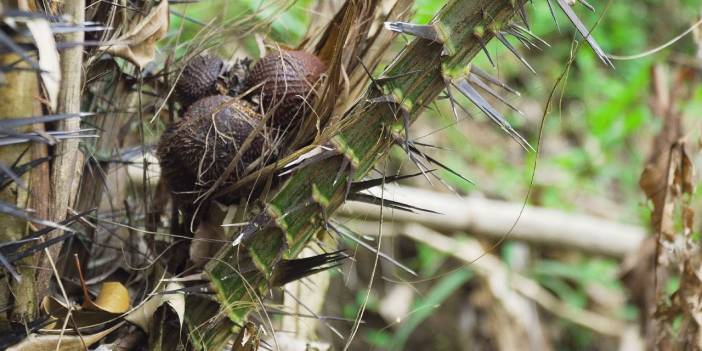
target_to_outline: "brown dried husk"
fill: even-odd
[[[170,125],[162,135],[158,147],[158,157],[160,161],[163,176],[167,182],[176,202],[180,205],[192,204],[200,190],[208,189],[219,177],[239,152],[244,152],[234,171],[222,185],[229,185],[244,175],[250,165],[260,159],[259,165],[275,158],[275,146],[272,129],[256,128],[262,121],[261,116],[254,111],[248,103],[228,96],[214,95],[199,100],[189,107],[184,118]],[[252,132],[258,133],[247,150],[241,150],[241,145]],[[225,202],[235,202],[239,197],[232,195],[221,200]]]

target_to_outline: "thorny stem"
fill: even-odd
[[[255,305],[245,301],[255,301],[246,285],[257,286],[259,291],[267,288],[273,267],[283,258],[294,258],[314,235],[324,230],[326,218],[344,202],[348,183],[363,178],[379,158],[387,153],[398,136],[405,137],[403,119],[413,122],[446,86],[446,82],[466,75],[471,61],[500,28],[513,17],[526,0],[452,0],[446,5],[432,22],[442,43],[417,37],[400,53],[342,122],[343,126],[338,134],[326,137],[339,155],[310,165],[297,171],[270,201],[265,212],[257,217],[256,224],[243,229],[250,232],[239,246],[225,246],[205,269],[215,291],[218,302],[231,321],[239,324]],[[241,271],[233,273],[232,265]]]

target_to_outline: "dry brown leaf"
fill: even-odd
[[[633,294],[633,298],[642,310],[642,322],[649,347],[664,350],[688,350],[690,345],[702,345],[702,304],[698,303],[702,287],[700,257],[700,248],[691,238],[694,225],[694,212],[690,205],[691,195],[694,191],[694,167],[687,152],[687,145],[684,135],[684,121],[681,103],[690,100],[697,76],[686,69],[677,70],[674,84],[668,85],[669,78],[664,67],[656,66],[652,73],[652,112],[663,119],[663,127],[654,140],[648,161],[640,180],[640,186],[653,205],[651,224],[654,236],[648,240],[635,258],[626,262],[628,274],[624,277]],[[665,282],[671,273],[680,275],[680,288],[671,296],[661,291],[661,282]],[[678,331],[668,327],[681,317],[682,322]],[[682,222],[682,231],[678,225]]]
[[[663,193],[662,199],[659,203],[653,202],[656,207],[661,206],[661,215],[659,227],[654,229],[665,236],[666,240],[673,241],[676,234],[675,221],[674,216],[676,203],[680,200],[682,195],[687,194],[692,194],[694,191],[694,167],[690,159],[686,149],[687,144],[683,137],[672,145],[670,149],[670,156],[666,171],[661,173],[667,174],[665,188],[658,187],[658,191]],[[641,177],[641,185],[645,192],[651,191],[652,189],[647,190],[644,186],[646,174],[649,169],[648,166]],[[683,212],[683,219],[692,216]],[[660,194],[656,194],[656,198],[659,198]]]
[[[681,154],[680,175],[680,179],[681,189],[683,193],[691,195],[694,193],[695,189],[694,178],[695,172],[693,163],[690,158],[687,152],[686,143],[681,146]]]
[[[667,167],[666,172],[667,175],[664,189],[661,190],[664,194],[662,203],[655,205],[657,206],[661,206],[661,212],[660,224],[656,231],[666,240],[673,242],[676,234],[674,217],[675,203],[677,198],[675,189],[677,181],[678,165],[680,161],[681,154],[679,145],[674,144],[671,148],[670,157]]]
[[[140,68],[142,68],[154,59],[156,44],[167,32],[169,24],[169,20],[168,1],[162,0],[158,6],[152,9],[150,13],[144,18],[133,26],[127,33],[119,37],[116,44],[108,46],[101,47],[101,49],[115,56],[121,57],[131,62]]]
[[[94,302],[86,296],[83,306],[86,309],[106,312],[114,314],[120,314],[128,311],[130,306],[129,301],[129,293],[125,286],[118,282],[106,282],[102,284],[100,292]]]
[[[246,322],[244,326],[240,331],[237,337],[232,346],[232,351],[253,351],[258,350],[260,339],[260,332],[252,322]]]
[[[669,75],[665,67],[659,65],[653,68],[651,76],[652,83],[651,111],[663,120],[663,127],[660,133],[655,137],[647,163],[640,179],[639,185],[653,205],[654,210],[652,214],[651,225],[656,233],[669,224],[664,223],[665,217],[668,181],[670,181],[669,172],[672,157],[674,153],[672,146],[683,136],[682,127],[682,116],[676,108],[675,98],[668,83]]]
[[[694,228],[694,223],[695,213],[693,208],[689,206],[685,206],[682,210],[683,211],[682,215],[683,221],[683,233],[686,237],[692,235]]]
[[[105,323],[114,320],[117,316],[114,314],[103,311],[89,310],[81,309],[81,306],[75,306],[71,314],[72,322],[75,322],[75,326],[79,328],[91,327]],[[56,319],[56,322],[50,324],[44,327],[43,330],[61,329],[63,327],[63,323],[68,313],[68,308],[64,303],[53,297],[49,296],[45,296],[42,301],[42,310],[48,315]]]
[[[162,290],[148,299],[141,305],[124,317],[125,320],[138,326],[148,333],[150,324],[157,309],[164,303],[166,303],[175,311],[179,318],[180,326],[182,327],[184,321],[185,303],[185,298],[183,292],[175,293],[171,293],[163,294],[163,291],[169,292],[184,288],[182,284],[174,282],[170,282],[166,286],[165,290]]]
[[[663,176],[661,170],[653,164],[649,164],[645,166],[645,167],[640,177],[639,185],[648,199],[654,201],[654,206],[656,197],[660,192],[660,181]]]
[[[146,332],[148,332],[151,321],[156,310],[163,304],[163,300],[161,299],[160,295],[154,295],[148,299],[142,304],[133,311],[124,317],[125,320],[140,327],[140,328]]]
[[[125,286],[118,282],[103,282],[99,293],[94,302],[91,298],[81,268],[80,262],[78,256],[74,255],[76,267],[80,279],[80,283],[83,293],[83,309],[91,311],[95,311],[113,314],[120,314],[128,311],[130,307],[129,298],[129,293]]]
[[[78,336],[79,335],[47,335],[31,334],[26,337],[22,342],[7,349],[7,351],[32,351],[79,350],[83,349],[84,345],[89,346],[99,341],[106,336],[123,325],[125,323],[121,322],[105,330],[95,334]]]

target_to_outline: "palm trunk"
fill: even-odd
[[[266,288],[273,268],[283,258],[294,258],[315,234],[323,230],[326,218],[344,202],[348,181],[362,179],[375,163],[387,154],[397,135],[403,136],[403,113],[411,121],[415,120],[445,87],[446,81],[466,72],[471,60],[493,36],[493,32],[509,21],[515,13],[526,1],[488,0],[454,0],[449,2],[435,18],[433,22],[443,44],[419,38],[410,43],[395,59],[375,85],[370,87],[361,101],[344,120],[344,126],[338,134],[329,136],[322,141],[335,147],[340,155],[308,166],[296,172],[270,201],[265,214],[259,216],[258,226],[249,226],[253,233],[239,246],[226,246],[205,269],[219,301],[230,320],[240,323],[256,305],[256,295]],[[243,256],[251,256],[251,261],[242,260]]]
[[[0,57],[0,66],[15,64],[15,69],[4,74],[4,84],[0,84],[0,114],[0,119],[26,118],[40,113],[38,75],[28,63],[15,54],[7,54]],[[7,312],[0,315],[0,331],[6,328],[5,322],[9,320],[17,322],[24,320],[32,320],[36,313],[37,302],[35,272],[32,267],[36,266],[35,257],[30,256],[14,264],[18,274],[17,280],[10,274],[6,274],[0,287],[0,308],[10,307]],[[5,214],[0,214],[0,242],[12,242],[23,238],[29,230],[28,224],[24,219]],[[0,191],[0,201],[23,209],[28,208],[30,203],[37,204],[37,200],[33,196],[42,196],[35,191],[31,194],[14,182]],[[28,148],[27,144],[16,144],[0,148],[0,162],[9,167],[16,163],[20,165],[30,160],[32,156],[32,151],[26,152]],[[29,180],[35,178],[30,175],[20,177],[30,189],[34,190],[33,185]],[[17,132],[28,132],[32,130],[32,126],[27,126],[23,129],[18,129]],[[35,213],[39,218],[46,218],[46,213]],[[29,174],[36,174],[35,170]]]

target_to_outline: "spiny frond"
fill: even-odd
[[[351,185],[351,191],[355,193],[385,184],[396,182],[402,180],[412,178],[423,174],[426,172],[420,172],[412,174],[404,175],[397,175],[378,178],[366,180],[365,181],[353,182]],[[425,173],[431,173],[436,170],[429,170]]]
[[[505,27],[501,30],[504,33],[510,34],[518,40],[528,49],[534,48],[540,51],[544,49],[541,46],[549,47],[550,45],[545,41],[531,32],[527,29],[516,24],[513,23]]]
[[[4,243],[0,243],[0,252],[10,258],[10,262],[12,262],[26,256],[24,252],[32,250],[37,251],[30,247],[24,251],[20,251],[21,246],[33,241],[37,241],[45,235],[57,229],[62,229],[61,227],[53,226],[54,227],[49,226],[33,232],[19,240]],[[87,217],[91,213],[95,211],[95,208],[69,217],[58,224],[65,226],[71,225],[77,221]]]
[[[592,12],[595,12],[595,10],[594,8],[588,1],[584,0],[578,0],[579,2],[589,10]]]
[[[289,260],[281,260],[274,269],[271,279],[271,286],[282,286],[293,281],[342,265],[348,257],[343,250],[325,253],[309,257]]]
[[[550,44],[527,28],[525,28],[515,23],[510,24],[506,27],[509,28],[518,33],[522,36],[526,38],[530,38],[531,41],[535,41],[546,47],[550,47]]]
[[[31,170],[45,162],[49,161],[52,157],[48,156],[37,159],[32,160],[26,163],[19,166],[14,165],[10,168],[0,162],[0,170],[4,174],[0,174],[0,190],[4,190],[7,186],[13,182],[15,182],[22,187],[26,189],[26,185],[23,186],[23,182],[20,177]]]
[[[481,49],[485,55],[488,60],[490,64],[493,68],[496,67],[496,66],[488,50],[487,49],[485,42],[483,42],[482,38],[477,38],[478,42],[481,47]]]
[[[551,2],[551,0],[546,0],[551,16],[556,26],[558,32],[560,32],[560,26],[557,20],[553,5]]]
[[[503,89],[517,96],[522,96],[519,92],[504,82],[500,80],[496,77],[486,72],[475,65],[471,65],[470,69],[470,73],[476,75],[484,80],[485,80],[494,85],[498,86]]]
[[[508,40],[502,32],[496,32],[495,36],[513,55],[529,69],[532,73],[536,74],[536,72],[533,68],[524,57]]]
[[[346,322],[355,322],[355,319],[346,318],[337,316],[333,316],[313,314],[307,314],[291,312],[285,311],[281,309],[278,309],[274,307],[267,307],[266,312],[270,314],[274,314],[304,318],[316,319],[321,320],[339,321]],[[361,321],[361,323],[365,323],[365,321]]]
[[[469,74],[467,78],[470,82],[482,90],[494,97],[514,111],[523,116],[524,114],[520,109],[515,106],[493,89],[487,84],[479,78],[479,76],[473,74]]]
[[[429,162],[435,165],[456,176],[470,184],[475,185],[473,181],[465,177],[458,172],[447,166],[441,162],[423,152],[415,146],[425,146],[425,144],[421,144],[413,142],[410,148],[410,153],[418,155],[425,159]]]
[[[0,130],[0,146],[19,144],[29,142],[36,142],[44,144],[53,145],[60,140],[90,138],[97,138],[100,136],[96,134],[85,134],[88,133],[93,133],[97,131],[94,129],[80,129],[73,131],[51,131],[39,133],[35,132],[22,133],[9,130]]]
[[[411,205],[396,201],[381,198],[374,195],[362,193],[353,193],[348,196],[348,201],[353,201],[366,203],[385,207],[389,208],[394,209],[415,213],[415,211],[420,211],[428,213],[439,214],[439,213],[432,210],[426,209]]]
[[[70,217],[56,225],[52,222],[32,217],[22,209],[14,208],[11,213],[4,212],[36,223],[46,225],[46,227],[31,233],[21,239],[8,242],[0,243],[0,266],[10,273],[16,281],[20,281],[20,276],[14,268],[12,263],[34,254],[57,243],[62,242],[75,235],[75,231],[65,227],[86,216],[95,210],[86,211]],[[22,247],[28,244],[36,241],[40,241],[42,237],[56,229],[62,229],[68,231],[59,236],[42,241],[36,244],[23,248]],[[9,204],[0,203],[0,211],[7,210],[6,206]]]
[[[51,30],[54,34],[62,34],[76,32],[91,32],[111,30],[114,28],[102,25],[101,23],[91,21],[87,21],[80,24],[75,24],[63,22],[50,22]]]
[[[523,23],[529,28],[529,24],[530,22],[527,15],[524,4],[520,5],[518,5],[516,10]]]
[[[25,49],[18,44],[7,34],[0,28],[0,48],[4,48],[0,52],[0,54],[13,53],[18,55],[21,59],[29,64],[32,70],[39,72],[41,69],[36,61],[37,60],[32,59]],[[0,71],[6,72],[13,69],[13,66],[0,66]]]
[[[74,230],[63,225],[39,218],[32,215],[25,209],[20,208],[12,204],[4,202],[0,202],[0,213],[12,216],[23,219],[27,221],[32,222],[37,224],[51,227],[74,233]]]
[[[0,254],[0,266],[9,272],[15,281],[20,282],[21,280],[21,276],[14,268],[14,267],[5,256],[1,253]]]
[[[332,221],[327,224],[332,231],[338,235],[348,239],[356,243],[364,248],[368,250],[398,267],[414,276],[418,276],[416,272],[384,253],[380,251],[376,250],[376,248],[362,240],[359,235],[355,233],[347,227],[340,223]]]
[[[558,5],[561,9],[578,31],[585,39],[591,47],[600,60],[605,64],[610,67],[614,68],[613,64],[606,54],[601,48],[597,42],[592,36],[590,32],[587,28],[578,17],[573,10],[566,0],[556,0]]]
[[[31,117],[17,118],[7,119],[0,120],[0,132],[5,129],[13,128],[40,123],[47,123],[59,121],[71,118],[79,117],[79,118],[95,116],[95,113],[80,112],[82,113],[73,113],[59,114],[47,115]]]
[[[509,122],[505,119],[499,111],[498,111],[477,92],[469,82],[467,79],[460,79],[450,83],[455,87],[477,107],[524,148],[534,150],[531,146],[517,131],[513,129]]]

